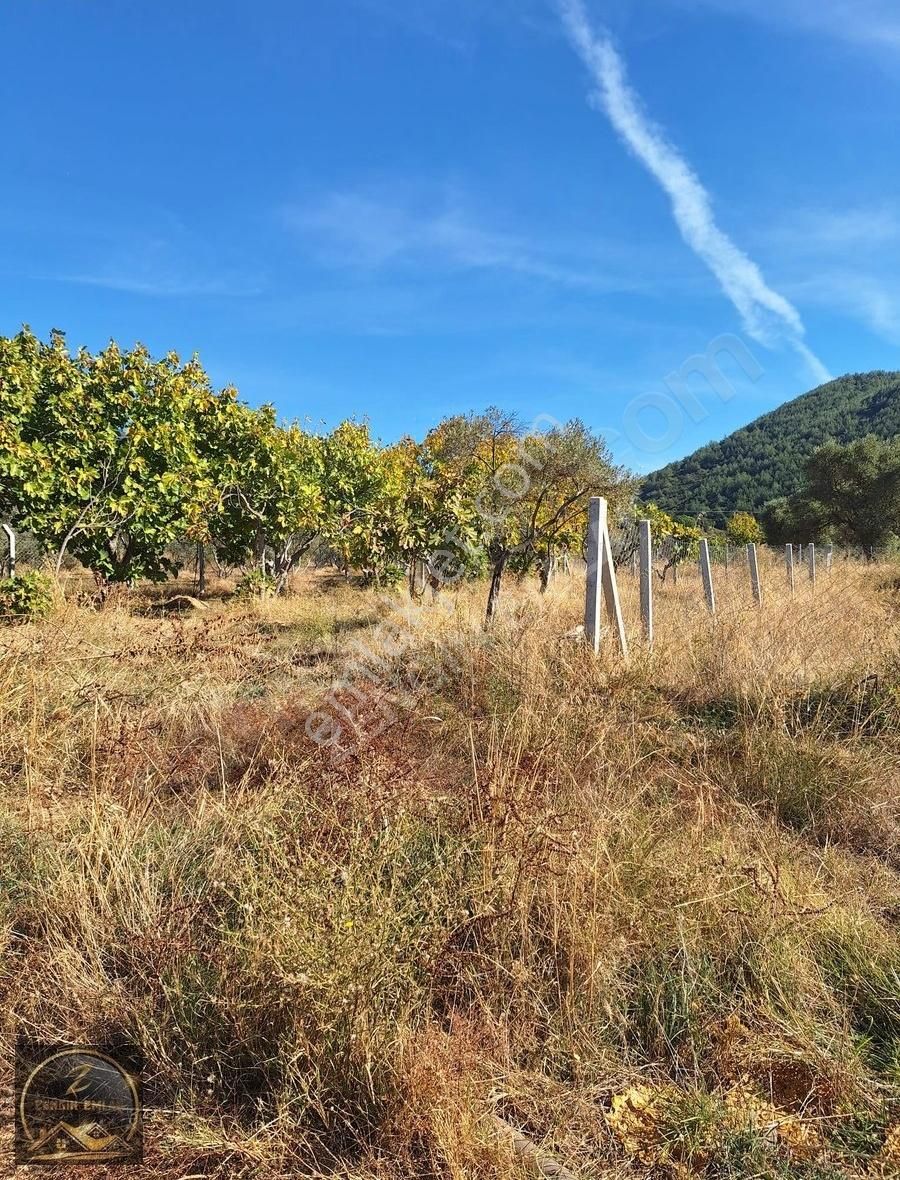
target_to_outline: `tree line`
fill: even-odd
[[[144,346],[70,351],[60,331],[42,342],[26,327],[13,337],[0,337],[0,518],[35,537],[58,571],[68,554],[92,571],[103,593],[111,584],[166,579],[179,571],[173,548],[185,541],[212,548],[221,564],[247,569],[246,580],[261,591],[284,592],[292,573],[314,552],[374,584],[389,586],[408,576],[414,592],[424,579],[434,590],[465,577],[489,575],[487,616],[493,615],[506,571],[536,572],[545,588],[556,555],[583,549],[589,497],[606,495],[614,520],[650,516],[655,538],[669,538],[667,569],[697,558],[700,535],[713,533],[715,522],[703,516],[672,516],[653,503],[636,503],[637,481],[614,463],[603,439],[577,420],[561,423],[546,419],[527,426],[498,409],[447,418],[420,442],[408,437],[386,446],[373,439],[365,423],[349,420],[326,432],[279,420],[273,406],[252,407],[231,387],[215,390],[197,357],[183,363],[174,352],[155,360]],[[860,544],[870,556],[900,532],[900,442],[871,436],[843,445],[831,441],[815,450],[798,473],[799,492],[768,504],[761,524],[748,512],[731,513],[724,530],[733,543],[835,540]]]
[[[420,442],[407,437],[387,446],[374,441],[366,424],[349,420],[326,432],[279,420],[272,406],[250,407],[233,388],[215,390],[197,357],[183,363],[174,352],[155,360],[141,344],[127,351],[112,343],[101,352],[71,351],[60,331],[43,341],[27,328],[0,340],[0,518],[34,535],[59,569],[68,554],[92,571],[100,587],[146,579],[161,581],[178,572],[172,545],[185,541],[211,546],[223,564],[249,567],[261,583],[279,593],[306,556],[321,548],[339,565],[378,585],[392,584],[419,568],[435,588],[467,576],[489,573],[488,617],[494,611],[505,571],[538,571],[545,585],[555,553],[582,548],[589,497],[606,495],[615,511],[632,502],[635,483],[613,461],[603,439],[578,421],[525,424],[498,409],[446,419]]]

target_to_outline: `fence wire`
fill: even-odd
[[[192,577],[199,583],[199,571],[205,568],[206,575],[226,579],[245,569],[246,565],[234,566],[221,561],[213,545],[184,541],[168,546],[165,553],[176,565],[182,577]],[[629,518],[621,521],[610,521],[609,532],[614,564],[618,570],[638,572],[640,522]],[[652,560],[655,568],[696,565],[698,558],[696,542],[685,542],[673,537],[653,537]],[[53,556],[47,554],[33,534],[19,531],[16,535],[16,567],[19,572],[44,568],[53,563]],[[710,561],[715,565],[726,568],[747,564],[746,548],[716,536],[709,538]],[[341,567],[343,558],[327,544],[320,542],[311,546],[302,563],[302,567],[318,569]],[[861,546],[834,546],[816,544],[816,561],[824,566],[828,549],[832,552],[832,565],[842,561],[864,560],[868,556]],[[583,568],[584,550],[557,555],[556,568]],[[7,576],[12,572],[5,532],[0,531],[0,576]],[[794,545],[794,562],[797,569],[808,562],[809,546]],[[759,549],[784,561],[785,547],[759,545]],[[78,569],[80,563],[70,555],[66,555],[62,569]],[[895,551],[885,547],[874,555],[879,560],[897,556]]]

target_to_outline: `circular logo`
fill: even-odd
[[[32,1069],[20,1092],[18,1115],[24,1150],[29,1161],[106,1160],[133,1158],[139,1150],[141,1106],[137,1081],[130,1072],[106,1053],[94,1049],[74,1047],[61,1049],[43,1057]]]

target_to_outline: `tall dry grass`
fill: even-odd
[[[598,660],[567,635],[581,618],[581,579],[557,579],[547,596],[512,582],[491,631],[481,629],[484,587],[466,586],[420,607],[314,577],[284,601],[246,605],[221,600],[191,617],[155,618],[138,597],[95,611],[64,603],[48,622],[0,631],[0,850],[7,1052],[17,1029],[47,1039],[133,1037],[146,1052],[149,1095],[147,1175],[516,1177],[524,1166],[495,1120],[519,1129],[582,1176],[673,1175],[807,1177],[890,1174],[890,1135],[900,1083],[899,612],[895,570],[844,564],[790,596],[776,562],[766,566],[763,610],[753,605],[745,570],[718,571],[718,617],[708,617],[694,571],[656,589],[656,643],[650,652],[638,640],[636,583],[622,575],[623,605],[634,642],[627,666],[607,641]],[[346,671],[355,669],[354,739],[341,759],[309,739],[304,723]]]

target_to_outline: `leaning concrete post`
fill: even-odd
[[[600,634],[601,584],[603,555],[603,537],[606,527],[606,513],[607,507],[605,499],[593,496],[590,500],[588,515],[586,591],[584,626],[585,639],[595,653],[599,652]]]
[[[708,540],[704,537],[700,542],[700,566],[707,605],[711,613],[715,615],[716,611],[714,590],[711,566]]]
[[[724,561],[726,575],[729,571],[730,567],[730,545],[726,542],[724,549]]]
[[[10,578],[14,578],[16,574],[16,532],[8,525],[4,523],[1,526],[6,535],[8,543],[8,568]]]
[[[617,634],[623,656],[627,659],[628,647],[619,597],[607,520],[607,501],[600,497],[591,497],[588,518],[586,593],[584,630],[585,637],[595,654],[599,651],[601,631],[600,626],[601,599],[605,598],[608,618]]]
[[[653,640],[652,563],[652,535],[651,520],[642,518],[639,525],[640,531],[640,605],[643,634],[648,644],[652,644]]]
[[[762,592],[758,566],[757,547],[755,543],[749,543],[747,546],[747,555],[754,598],[758,606],[762,607]]]
[[[815,544],[811,542],[808,546],[808,561],[809,577],[812,584],[815,585],[816,577],[816,559]]]
[[[609,621],[616,633],[623,657],[628,660],[628,645],[619,596],[611,545],[608,529],[603,528],[601,543],[603,549],[602,572],[602,589]]]
[[[793,594],[795,586],[793,552],[793,545],[788,543],[785,547],[785,559],[788,583],[791,591]]]

